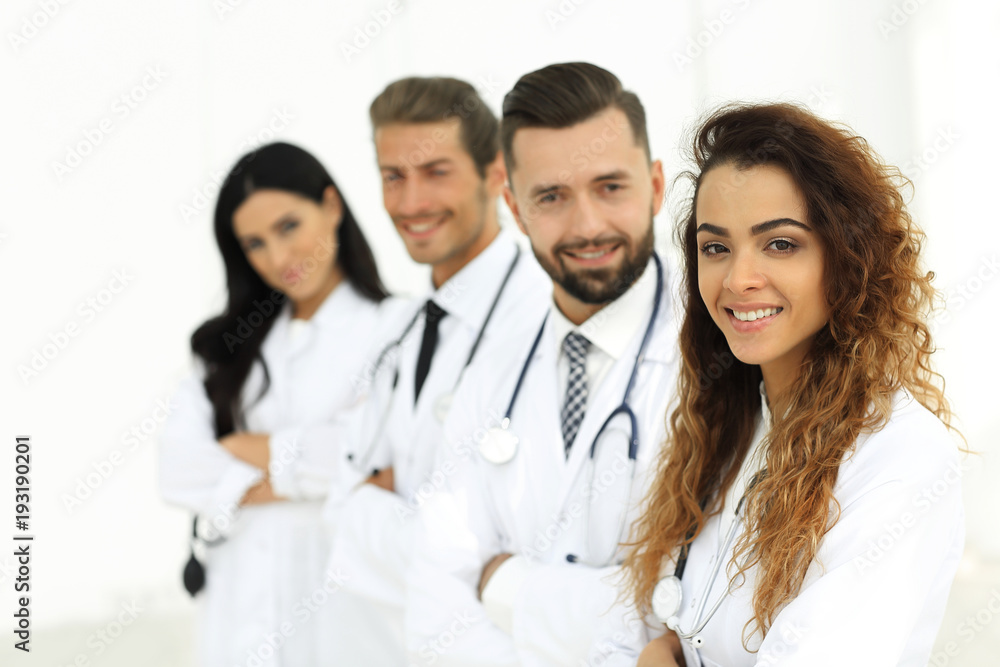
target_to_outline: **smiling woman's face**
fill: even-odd
[[[805,198],[789,174],[777,166],[765,165],[743,170],[724,164],[703,175],[695,207],[698,251],[698,281],[700,294],[712,318],[724,334],[734,355],[744,363],[760,365],[768,392],[782,391],[797,377],[800,365],[815,336],[829,320],[829,308],[825,297],[823,247],[808,218]]]

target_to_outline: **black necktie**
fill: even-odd
[[[438,324],[447,313],[431,300],[428,300],[425,307],[425,325],[417,362],[415,380],[415,403],[419,396],[429,371],[432,359],[438,341]]]

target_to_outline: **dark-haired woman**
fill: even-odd
[[[641,649],[638,665],[695,665],[926,666],[961,554],[964,534],[958,449],[949,432],[950,411],[930,362],[933,348],[926,319],[934,292],[919,256],[923,236],[905,209],[896,172],[882,164],[864,140],[793,105],[727,106],[710,117],[695,137],[694,195],[679,234],[685,258],[686,310],[680,341],[683,359],[678,406],[669,418],[668,439],[626,567],[631,598],[662,635],[643,647],[641,623],[632,656]]]
[[[198,327],[190,343],[203,371],[179,388],[173,413],[161,437],[161,486],[166,500],[199,513],[201,532],[217,542],[204,555],[206,576],[196,645],[201,665],[328,665],[330,626],[339,612],[333,594],[339,584],[324,572],[329,543],[320,517],[323,498],[336,471],[336,442],[305,437],[306,430],[335,422],[360,399],[355,393],[364,377],[364,363],[376,332],[385,293],[370,249],[340,190],[322,165],[310,154],[294,145],[270,144],[240,158],[220,190],[215,215],[215,234],[225,265],[229,300],[223,313]]]

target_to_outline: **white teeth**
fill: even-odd
[[[731,310],[736,318],[742,321],[751,322],[766,317],[777,314],[780,310],[779,308],[769,308],[765,309],[759,309],[755,311],[744,312],[736,311],[735,309]]]
[[[587,259],[592,259],[600,257],[607,254],[608,250],[603,250],[601,251],[585,253],[574,253],[578,258]]]
[[[407,229],[412,233],[423,233],[429,231],[435,227],[439,223],[436,221],[431,222],[418,224],[416,223],[412,223],[407,225]]]

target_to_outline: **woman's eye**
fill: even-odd
[[[790,252],[792,250],[797,247],[791,240],[785,239],[775,239],[769,243],[769,246],[780,253]]]
[[[281,230],[283,232],[288,232],[298,227],[299,223],[298,221],[293,220],[284,222],[282,225]]]
[[[715,242],[711,242],[703,245],[701,249],[702,254],[709,256],[715,256],[725,252],[728,250],[722,244]]]
[[[243,246],[244,251],[247,252],[263,247],[263,243],[259,240],[255,239],[244,241]]]

